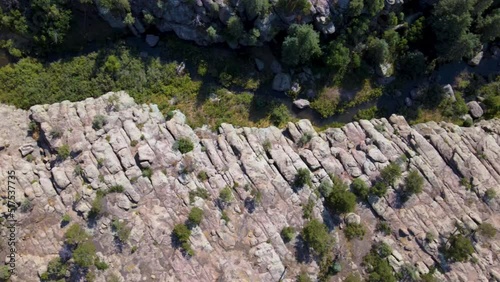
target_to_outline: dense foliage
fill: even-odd
[[[325,255],[329,250],[331,246],[331,239],[328,233],[327,227],[322,223],[316,219],[313,219],[305,225],[301,233],[302,237],[307,244],[314,250],[314,252],[320,256]]]

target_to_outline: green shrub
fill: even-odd
[[[380,175],[382,179],[386,184],[390,185],[394,185],[395,181],[401,176],[401,169],[398,164],[394,163],[391,163],[385,167],[381,170]]]
[[[326,199],[332,192],[333,191],[333,187],[327,180],[323,180],[325,181],[322,181],[318,188],[318,190],[322,196]]]
[[[276,4],[276,7],[283,10],[287,13],[300,13],[309,14],[311,6],[310,2],[306,0],[278,0]]]
[[[89,239],[89,235],[82,229],[80,225],[75,223],[76,224],[72,224],[64,234],[65,242],[66,243],[70,245],[74,245],[79,244]]]
[[[122,185],[113,185],[115,186],[111,186],[108,190],[107,193],[123,193],[124,191],[124,189]]]
[[[304,133],[301,137],[298,142],[298,145],[301,147],[305,146],[308,142],[309,143],[312,138],[312,134],[308,133],[310,132],[305,132],[307,133]]]
[[[102,129],[107,122],[105,117],[102,115],[96,115],[93,120],[92,123],[92,128],[97,131],[98,130]]]
[[[230,221],[230,219],[226,212],[224,210],[221,214],[221,219],[223,219],[226,223]]]
[[[423,188],[424,180],[422,176],[415,170],[411,170],[409,174],[407,176],[405,180],[405,185],[404,192],[410,196],[414,194],[419,194],[422,192]]]
[[[203,210],[197,207],[195,207],[191,209],[191,210],[188,217],[189,222],[195,225],[199,225],[201,222],[203,218]]]
[[[193,150],[194,148],[194,146],[191,140],[187,138],[180,138],[175,144],[175,149],[184,154]]]
[[[9,279],[11,275],[10,271],[9,266],[5,265],[1,265],[0,268],[0,281],[9,281]]]
[[[189,195],[190,203],[192,203],[195,201],[195,197],[199,197],[205,200],[209,198],[210,195],[209,195],[208,191],[202,188],[198,187],[197,188],[195,191],[189,191]]]
[[[100,260],[97,258],[96,257],[94,264],[98,270],[105,270],[109,268],[109,267],[105,262]]]
[[[67,224],[70,223],[71,219],[70,215],[68,214],[64,214],[61,221],[63,224]]]
[[[133,147],[137,146],[138,142],[137,140],[133,140],[130,142],[130,146]]]
[[[143,168],[142,171],[142,176],[147,178],[151,179],[153,172],[151,168],[147,167],[148,168]]]
[[[359,198],[365,200],[367,197],[369,193],[369,188],[365,181],[359,178],[355,178],[351,184],[351,189],[354,194]]]
[[[497,195],[495,190],[492,188],[488,188],[490,189],[486,190],[484,197],[486,201],[490,201],[494,199]]]
[[[61,136],[62,138],[63,133],[61,129],[59,128],[53,128],[50,132],[49,134],[51,138],[56,139],[60,138]]]
[[[66,144],[64,144],[57,149],[58,157],[62,160],[63,160],[67,159],[70,155],[71,151],[69,146]]]
[[[192,250],[189,242],[189,238],[191,234],[191,231],[186,225],[182,224],[179,224],[175,225],[173,230],[173,234],[177,240],[181,243],[181,248],[185,251],[190,255],[192,255],[193,251]]]
[[[237,41],[243,36],[244,32],[244,27],[242,23],[240,18],[236,15],[233,15],[233,16],[229,18],[227,25],[226,34],[227,39],[231,41]]]
[[[96,255],[96,248],[93,242],[89,240],[82,243],[78,244],[77,248],[73,251],[73,258],[75,262],[78,266],[86,268],[89,267],[94,264],[95,259]]]
[[[480,224],[477,231],[479,232],[479,234],[487,238],[494,238],[496,235],[497,231],[494,227],[494,226],[489,223],[484,223]]]
[[[347,239],[350,240],[355,239],[353,238],[363,239],[364,235],[365,235],[366,231],[363,225],[359,224],[347,224],[345,228],[344,229],[344,233]]]
[[[385,221],[379,221],[376,226],[376,229],[377,231],[382,233],[387,236],[391,234],[391,229],[389,223],[388,223]]]
[[[31,201],[30,200],[26,198],[21,204],[20,206],[20,210],[22,213],[26,213],[30,211],[31,210],[33,206]]]
[[[298,188],[302,187],[307,184],[308,185],[312,184],[311,183],[311,175],[308,169],[306,168],[301,168],[297,170],[297,173],[295,177],[294,184],[295,187]]]
[[[303,218],[306,219],[311,219],[313,215],[313,211],[315,204],[314,200],[313,200],[310,198],[309,198],[307,203],[303,208]]]
[[[253,19],[259,16],[265,15],[268,11],[270,7],[270,5],[269,0],[243,0],[243,5],[245,9],[248,19]]]
[[[316,219],[313,219],[305,225],[301,233],[304,240],[314,251],[318,255],[322,256],[330,250],[332,241],[328,233],[327,227],[322,223]]]
[[[199,180],[204,181],[206,181],[208,178],[208,174],[204,171],[200,171],[197,176]]]
[[[288,108],[285,105],[281,104],[281,105],[274,107],[270,115],[270,119],[272,123],[276,126],[281,126],[286,123],[290,120],[290,116]]]
[[[309,277],[307,273],[303,272],[302,272],[297,276],[296,281],[299,282],[313,282],[313,280]]]
[[[285,243],[290,242],[295,236],[295,230],[293,227],[287,226],[282,229],[280,234]]]
[[[115,220],[112,221],[112,229],[113,229],[115,233],[115,237],[122,243],[125,243],[128,239],[130,235],[131,231],[131,228],[127,227],[127,222],[125,221],[120,221],[115,219]]]
[[[351,273],[342,281],[345,282],[360,282],[362,281],[359,275],[360,274],[355,274]]]
[[[219,198],[222,202],[226,204],[231,202],[233,198],[232,192],[230,187],[228,185],[221,190],[219,194]]]
[[[60,260],[62,259],[58,257],[53,259],[49,262],[47,267],[47,271],[41,275],[41,280],[44,281],[58,281],[61,279],[64,281],[68,267]]]
[[[451,235],[448,240],[449,246],[445,247],[444,254],[447,259],[452,261],[463,262],[467,260],[471,256],[474,251],[474,248],[470,239],[466,237],[461,234]]]
[[[384,243],[378,243],[373,245],[369,253],[365,256],[363,260],[363,264],[369,274],[368,281],[373,281],[396,282],[396,279],[387,258],[392,252],[389,246]]]
[[[382,197],[386,195],[388,189],[387,185],[383,182],[378,182],[369,190],[370,194],[380,197]]]
[[[358,111],[354,117],[354,119],[358,121],[362,119],[365,120],[370,120],[376,118],[378,115],[379,110],[378,110],[377,106],[373,106],[371,107],[366,109],[362,109],[358,110]]]
[[[348,190],[348,186],[344,182],[339,179],[335,179],[332,191],[326,199],[325,203],[330,210],[337,214],[353,212],[356,206],[356,197],[353,193]]]
[[[105,192],[98,190],[94,199],[91,206],[91,210],[89,212],[89,218],[94,219],[98,218],[104,214],[104,202]]]

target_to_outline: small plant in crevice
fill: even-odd
[[[182,138],[181,138],[174,143],[173,148],[175,150],[177,150],[183,154],[187,153],[193,150],[194,148],[194,146],[192,142],[189,138],[184,137]]]
[[[198,188],[194,191],[189,191],[189,197],[191,205],[195,201],[195,197],[197,197],[201,198],[205,200],[209,198],[210,196],[210,195],[207,190],[203,189],[204,188],[196,187]]]
[[[309,143],[312,138],[312,134],[308,132],[307,132],[305,133],[301,136],[301,137],[298,142],[298,146],[303,147],[307,144]]]
[[[288,227],[284,227],[281,231],[280,234],[285,243],[287,243],[294,239],[295,235],[295,230],[293,227],[289,226],[286,226]]]
[[[175,225],[172,233],[173,235],[180,245],[180,246],[187,255],[192,256],[194,255],[194,251],[192,249],[189,240],[190,235],[191,237],[191,230],[184,224],[179,223]]]
[[[311,179],[311,175],[308,169],[306,168],[301,168],[297,170],[297,173],[295,177],[294,183],[293,183],[296,190],[300,189],[301,188],[305,185],[308,184],[306,185],[312,186]]]

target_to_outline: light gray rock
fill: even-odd
[[[65,171],[64,168],[58,167],[52,169],[52,175],[55,183],[60,189],[64,189],[71,183],[67,176]]]
[[[483,109],[481,107],[478,102],[474,101],[470,101],[472,102],[468,102],[467,104],[470,113],[473,118],[480,118],[484,113]]]
[[[358,215],[354,213],[348,213],[345,218],[345,222],[348,224],[354,224],[359,225],[361,222],[361,217]]]
[[[297,99],[299,100],[295,100],[293,103],[297,108],[302,109],[306,108],[310,106],[310,102],[308,100],[302,99]]]
[[[483,51],[482,51],[478,53],[469,61],[469,65],[474,66],[478,66],[480,63],[482,59],[484,54]]]

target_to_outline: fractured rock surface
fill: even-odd
[[[97,272],[97,281],[105,281],[108,274],[113,273],[125,281],[278,281],[287,266],[285,281],[292,281],[303,268],[314,278],[320,269],[314,260],[299,263],[294,241],[286,244],[279,235],[283,227],[291,226],[300,231],[304,224],[303,207],[311,198],[314,202],[313,215],[332,226],[331,235],[338,238],[338,250],[353,262],[343,261],[347,268],[362,271],[359,258],[368,252],[372,241],[384,241],[392,246],[391,265],[396,269],[404,264],[412,264],[423,274],[440,261],[437,242],[455,231],[455,222],[473,229],[485,221],[500,229],[499,197],[486,203],[483,199],[487,190],[492,189],[500,195],[500,120],[481,121],[471,128],[462,128],[452,124],[432,122],[411,126],[401,116],[350,123],[341,128],[332,128],[318,133],[307,119],[288,124],[286,128],[239,128],[223,123],[217,133],[188,127],[183,113],[177,112],[167,121],[155,105],[137,105],[124,91],[78,102],[34,106],[28,112],[0,104],[0,112],[7,117],[0,122],[0,169],[1,197],[7,194],[7,171],[16,170],[16,200],[19,204],[30,199],[33,208],[27,213],[15,212],[19,222],[17,275],[11,281],[36,281],[50,260],[58,256],[63,247],[63,235],[67,228],[60,225],[62,215],[67,213],[83,226],[98,191],[121,185],[125,192],[108,194],[105,199],[106,215],[88,228],[102,258],[109,266],[109,270]],[[375,180],[380,170],[391,162],[398,162],[405,174],[414,168],[425,178],[424,191],[401,206],[397,203],[394,188],[383,198],[369,197],[370,207],[358,205],[356,213],[349,215],[349,220],[365,224],[369,232],[363,241],[346,244],[341,232],[312,189],[307,186],[295,192],[292,186],[297,169],[306,168],[312,172],[312,184],[315,188],[332,173],[351,183],[352,179]],[[446,281],[492,281],[500,272],[500,241],[498,236],[486,242],[474,242],[476,263],[453,263],[439,278]],[[199,227],[194,228],[190,239],[195,255],[189,258],[173,247],[171,235],[174,224],[186,222],[190,209],[195,206],[204,210],[204,218]],[[117,251],[110,225],[112,218],[124,219],[132,229],[129,241],[121,252]],[[223,219],[217,198],[225,186],[232,187],[234,201],[225,209],[229,222]],[[183,154],[173,148],[179,138],[189,138],[194,144],[193,151]],[[377,218],[387,220],[393,232],[386,236],[374,232]],[[56,152],[67,145],[71,155],[63,161]],[[190,195],[198,188],[206,189],[209,199]],[[102,128],[96,127],[93,121],[99,115],[106,117]],[[306,132],[313,138],[303,146],[297,144]],[[437,236],[432,243],[424,239],[429,231]],[[461,179],[470,179],[470,190],[463,186]],[[255,191],[260,191],[261,201],[252,201]],[[197,177],[203,170],[208,179]],[[6,206],[1,205],[1,213],[7,213]],[[151,171],[150,177],[142,171]]]

